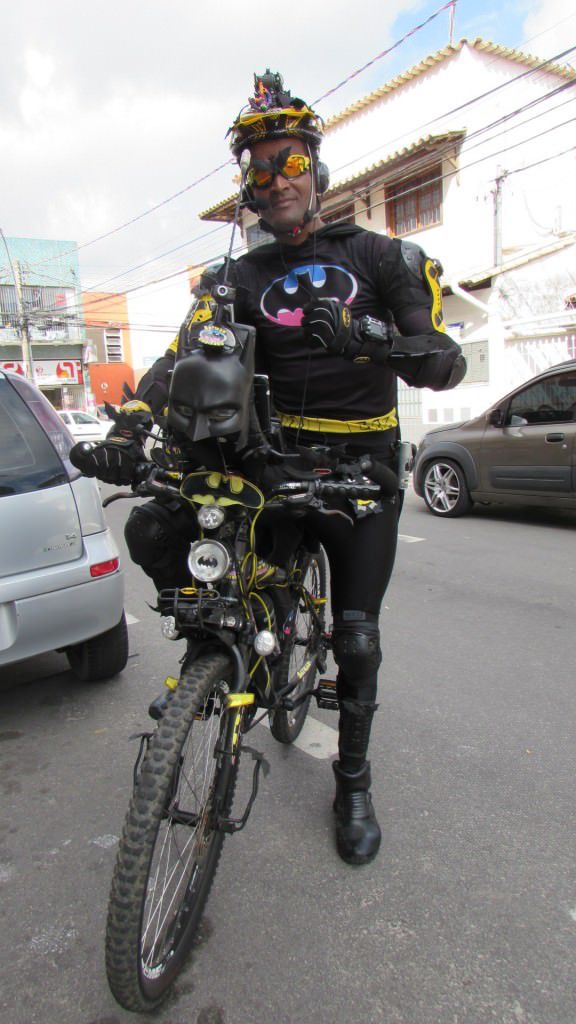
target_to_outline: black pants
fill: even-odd
[[[379,646],[378,620],[383,597],[391,577],[396,553],[399,507],[398,499],[395,503],[385,502],[381,511],[352,521],[340,515],[326,515],[313,509],[301,519],[291,519],[278,532],[279,542],[274,541],[273,528],[264,525],[261,536],[264,556],[280,562],[285,559],[278,549],[285,551],[302,526],[306,533],[321,543],[326,552],[330,570],[331,600],[335,628],[369,634]],[[131,557],[153,580],[158,589],[186,586],[191,582],[186,563],[190,542],[198,535],[194,511],[177,506],[164,505],[153,500],[134,509],[128,518],[125,533]],[[374,702],[376,696],[377,676],[373,657],[363,665],[359,660],[357,669],[341,669],[339,676],[339,694],[340,698]],[[375,457],[393,467],[395,461],[387,433],[352,443],[346,437],[346,458],[354,458],[369,451]],[[324,437],[307,438],[307,443],[323,443]],[[331,444],[341,442],[329,437]],[[272,540],[267,532],[272,529]]]

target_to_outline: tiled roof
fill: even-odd
[[[544,257],[576,243],[576,234],[572,233],[565,237],[543,246],[524,252],[501,263],[461,277],[458,282],[462,288],[472,288],[490,279]]]
[[[328,190],[323,198],[327,199],[342,191],[350,188],[364,179],[372,179],[377,172],[386,168],[415,153],[426,149],[437,154],[440,147],[451,148],[451,144],[463,138],[465,134],[465,130],[455,130],[436,135],[431,134],[416,141],[398,150],[376,163],[366,167],[347,178],[337,182],[333,187]]]
[[[418,77],[460,51],[464,46],[468,46],[480,52],[503,57],[529,68],[536,68],[543,64],[543,58],[534,56],[521,51],[487,41],[480,38],[472,40],[462,39],[458,43],[449,45],[426,57],[416,65],[397,76],[327,120],[325,127],[326,133],[341,125],[345,121],[369,107],[397,89]],[[556,74],[568,80],[576,79],[576,70],[568,65],[549,64],[546,69],[550,73]]]
[[[511,48],[490,42],[481,38],[472,40],[462,39],[458,43],[449,45],[428,56],[411,68],[397,76],[327,120],[325,127],[326,133],[340,126],[347,120],[364,111],[397,89],[418,77],[462,50],[466,46],[483,53],[508,59],[527,68],[537,68],[544,63],[543,59]],[[210,207],[199,215],[201,220],[231,222],[238,193],[234,194]],[[427,139],[418,142],[377,164],[355,175],[347,183],[354,181],[360,176],[364,176],[371,170],[378,169],[385,164],[421,146]],[[547,64],[546,71],[569,80],[576,80],[576,70],[569,65]],[[341,182],[334,188],[340,190],[347,182]]]
[[[431,151],[436,151],[444,144],[449,144],[462,139],[465,133],[462,129],[435,135],[431,134],[416,141],[398,150],[376,163],[366,167],[347,178],[338,182],[325,193],[324,200],[335,196],[342,191],[350,188],[364,179],[371,179],[379,171],[417,152],[427,148]],[[237,192],[199,214],[202,220],[215,220],[227,222],[232,221],[237,196]]]
[[[199,215],[199,219],[204,220],[230,222],[233,218],[236,201],[239,193],[237,191],[230,196],[220,201],[209,208],[203,211]]]

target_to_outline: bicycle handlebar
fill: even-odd
[[[343,464],[335,471],[330,469],[325,475],[306,480],[290,480],[279,484],[269,492],[268,497],[283,497],[288,504],[305,506],[315,499],[335,497],[376,501],[381,498],[393,498],[398,491],[398,478],[390,468],[369,456],[351,464]],[[106,498],[102,503],[104,507],[116,500],[126,497],[160,497],[183,500],[179,487],[172,484],[172,474],[153,463],[141,461],[136,467],[131,492],[119,492]]]

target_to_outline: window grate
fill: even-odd
[[[105,341],[107,362],[123,362],[123,348],[121,334],[120,330],[105,330]]]
[[[488,383],[489,379],[489,366],[488,341],[479,341],[466,343],[462,345],[462,349],[467,365],[467,369],[466,374],[462,382],[463,384],[484,383]]]

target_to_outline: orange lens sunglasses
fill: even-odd
[[[246,180],[248,186],[263,189],[270,188],[274,178],[278,173],[286,179],[293,179],[303,175],[310,170],[311,162],[310,158],[302,154],[289,154],[283,165],[279,166],[270,162],[270,166],[265,168],[252,167],[248,172]]]

